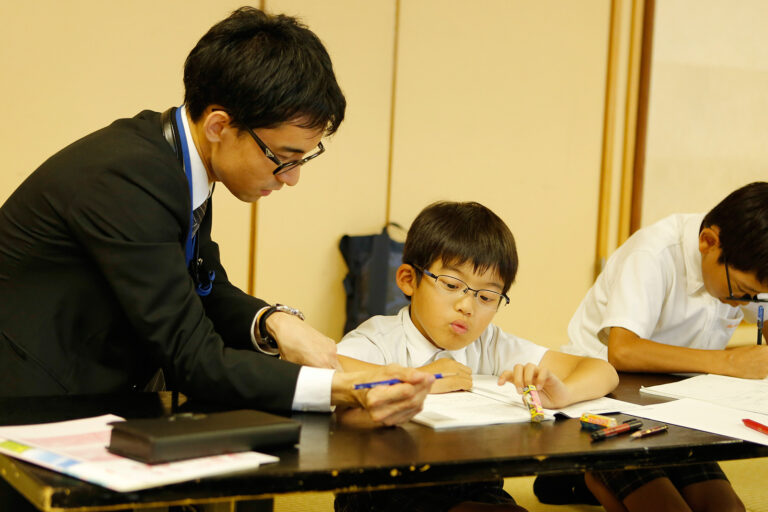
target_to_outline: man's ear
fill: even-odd
[[[203,127],[203,131],[207,140],[212,143],[221,141],[223,132],[228,129],[232,130],[236,129],[231,125],[232,120],[230,115],[223,110],[218,109],[214,107],[209,107],[204,114]]]
[[[401,264],[396,271],[396,282],[398,287],[406,296],[410,297],[412,296],[417,285],[417,272],[410,264]]]
[[[713,250],[720,249],[719,234],[719,228],[716,226],[710,226],[702,229],[699,235],[699,249],[702,254],[706,254]]]

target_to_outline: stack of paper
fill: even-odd
[[[719,375],[705,374],[672,383],[648,387],[641,387],[642,393],[671,398],[689,398],[713,403],[732,408],[763,414],[768,414],[768,380],[760,380],[744,379]]]
[[[705,401],[684,398],[668,402],[643,407],[632,411],[633,415],[676,425],[762,444],[768,446],[768,435],[758,432],[747,427],[743,424],[742,419],[747,418],[768,426],[768,414],[747,413],[741,410]]]
[[[112,414],[97,417],[47,424],[0,427],[0,452],[7,455],[120,492],[133,491],[210,476],[258,468],[260,464],[278,462],[278,457],[255,452],[245,452],[192,459],[170,463],[149,465],[112,454],[105,449],[109,443],[111,428],[108,423],[124,419]]]

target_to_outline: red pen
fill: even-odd
[[[614,427],[609,427],[591,432],[592,442],[599,441],[607,438],[616,436],[624,433],[633,432],[640,429],[642,426],[642,422],[637,419],[631,419]]]
[[[768,435],[768,426],[762,424],[753,420],[749,419],[741,419],[745,426],[761,433]]]

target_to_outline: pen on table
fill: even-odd
[[[668,431],[668,425],[660,425],[658,426],[652,427],[644,430],[640,430],[635,432],[630,435],[630,438],[635,439],[643,438],[649,436]]]
[[[631,419],[614,427],[609,427],[594,431],[590,434],[593,442],[603,440],[607,438],[612,437],[626,433],[635,431],[642,427],[642,421],[635,419]]]
[[[753,420],[749,419],[741,419],[745,426],[754,430],[762,433],[768,435],[768,426],[762,424]]]
[[[764,322],[764,308],[761,304],[758,308],[757,329],[757,344],[760,345],[762,344],[762,337]]]
[[[404,382],[399,379],[390,379],[386,380],[371,382],[355,384],[354,387],[355,390],[362,389],[367,389],[372,388],[376,386],[387,385],[393,385]],[[435,379],[439,379],[454,376],[458,374],[454,373],[437,373],[432,375],[434,375]]]

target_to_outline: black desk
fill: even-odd
[[[303,423],[299,448],[271,452],[280,457],[280,462],[235,476],[209,479],[131,493],[117,493],[0,455],[0,469],[4,478],[28,497],[41,510],[80,508],[117,510],[176,503],[229,501],[265,497],[279,493],[418,485],[559,472],[677,464],[768,456],[768,447],[708,433],[672,426],[667,434],[632,442],[626,435],[593,445],[577,420],[562,420],[540,424],[526,423],[451,430],[440,432],[411,423],[399,428],[361,430],[334,424],[332,416],[319,414],[296,414],[295,418]],[[61,397],[27,399],[0,399],[0,424],[20,424],[61,420],[111,413],[126,417],[147,417],[170,413],[170,393]],[[611,397],[638,403],[654,403],[660,400],[638,394],[639,384],[652,385],[672,381],[674,377],[659,375],[623,374],[619,388]],[[647,427],[658,423],[650,420],[643,420]]]

